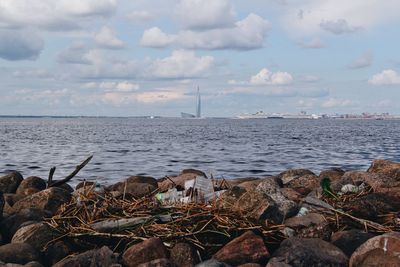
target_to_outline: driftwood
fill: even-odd
[[[71,180],[74,176],[79,173],[79,171],[87,165],[93,157],[93,155],[91,155],[79,165],[76,166],[75,170],[66,177],[64,179],[54,182],[53,181],[53,176],[56,169],[56,167],[52,167],[50,170],[47,185],[47,187],[54,187],[62,185],[66,183]]]
[[[90,224],[90,227],[94,230],[98,232],[116,232],[131,228],[145,223],[149,221],[153,217],[147,216],[145,217],[126,218],[114,220],[116,219],[109,219]]]

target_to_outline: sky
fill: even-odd
[[[400,59],[400,31],[400,0],[189,0],[0,0],[0,115],[157,116],[179,116],[180,112],[195,113],[196,87],[200,86],[203,116],[233,116],[260,111],[297,113],[301,111],[317,114],[377,112],[400,114]]]

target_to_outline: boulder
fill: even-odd
[[[11,239],[20,226],[24,223],[28,221],[42,221],[44,217],[50,215],[41,210],[37,209],[25,209],[23,210],[22,210],[18,213],[11,215],[5,219],[0,223],[0,227],[1,233],[5,239],[7,241],[11,241]]]
[[[397,181],[400,181],[400,163],[395,162],[387,160],[374,160],[371,165],[367,171],[370,173],[375,173],[382,174],[382,175],[390,177]]]
[[[63,189],[55,187],[52,187],[47,189],[26,197],[20,200],[14,204],[13,208],[14,212],[18,212],[24,209],[31,208],[35,208],[40,209],[44,211],[48,211],[52,214],[55,214],[59,207],[65,203],[68,203],[71,199],[71,193]]]
[[[54,230],[49,226],[42,222],[31,224],[21,227],[14,235],[10,243],[25,243],[29,244],[36,249],[40,251],[43,250],[48,243],[53,240],[60,236],[60,234]]]
[[[174,267],[174,265],[170,262],[171,261],[165,258],[161,258],[163,259],[158,259],[150,261],[151,262],[143,263],[136,266],[138,267]]]
[[[4,196],[2,192],[0,192],[0,222],[3,216],[3,210],[5,205],[5,201]]]
[[[324,170],[320,172],[319,176],[320,180],[321,180],[326,177],[330,179],[331,182],[337,181],[338,180],[344,175],[345,171],[339,168],[332,168],[330,169]]]
[[[183,189],[185,185],[185,182],[194,179],[198,176],[206,177],[206,176],[203,172],[191,169],[187,169],[187,170],[182,171],[180,175],[173,177],[163,178],[158,181],[158,186],[161,192],[163,192],[175,187],[177,187]]]
[[[216,253],[213,258],[219,261],[224,262],[236,266],[241,264],[250,263],[263,263],[265,264],[270,254],[264,244],[263,238],[255,234],[251,231],[246,231],[245,233],[229,242]]]
[[[246,191],[253,190],[264,180],[262,179],[253,179],[255,180],[250,180],[238,183],[237,186],[238,186],[245,189]],[[230,182],[228,183],[234,186],[235,186],[235,182],[228,181]]]
[[[356,249],[362,244],[376,235],[369,233],[356,229],[351,229],[353,230],[342,231],[336,232],[332,234],[331,239],[331,243],[342,250],[348,257],[352,257],[351,256]]]
[[[6,201],[8,205],[12,207],[15,203],[24,198],[26,196],[19,195],[12,193],[5,193],[4,195],[5,203]]]
[[[132,176],[123,182],[119,182],[107,188],[108,191],[118,191],[132,196],[135,198],[140,198],[150,194],[151,193],[155,191],[158,187],[158,185],[157,180],[151,177],[143,176]]]
[[[200,263],[195,266],[196,267],[231,267],[230,265],[219,261],[214,259],[211,259]]]
[[[195,174],[197,176],[201,176],[207,178],[206,174],[202,171],[201,170],[193,169],[189,168],[191,169],[185,169],[181,171],[181,174]]]
[[[262,265],[255,263],[247,263],[243,264],[238,266],[239,267],[262,267]]]
[[[194,266],[200,262],[199,256],[196,250],[191,244],[187,243],[182,243],[182,242],[174,245],[170,252],[170,258],[172,263],[176,266],[188,266],[186,267]]]
[[[400,201],[394,197],[383,193],[372,193],[359,198],[357,198],[343,206],[345,210],[350,210],[352,215],[356,217],[373,221],[381,222],[382,217],[381,219],[380,215],[385,215],[391,212],[398,212],[400,209]]]
[[[48,266],[52,266],[63,259],[69,255],[73,253],[71,246],[68,242],[61,240],[58,241],[50,243],[48,246],[47,245],[43,252],[44,263]]]
[[[280,190],[283,195],[288,199],[297,203],[299,203],[303,197],[302,195],[293,189],[291,188],[281,188]]]
[[[306,174],[308,175],[303,175],[293,178],[290,182],[286,183],[285,187],[288,187],[293,189],[297,192],[303,196],[305,196],[315,189],[319,187],[320,185],[320,181],[319,177],[313,174]]]
[[[4,176],[0,177],[0,192],[7,193],[15,193],[18,187],[23,180],[23,179],[22,175],[18,172],[16,171],[14,171]]]
[[[157,259],[168,258],[166,249],[161,239],[153,237],[138,244],[134,245],[130,247],[124,252],[122,256],[123,262],[125,266],[130,267],[136,266],[140,264],[150,262]]]
[[[30,245],[25,243],[18,244],[14,244],[10,243],[12,244],[8,244],[1,246],[0,247],[0,261],[7,263],[24,264],[26,264],[32,261],[39,261],[40,259],[40,255],[38,251]]]
[[[268,267],[292,267],[295,265],[291,265],[286,263],[286,259],[282,257],[274,257],[269,260],[267,265],[265,266]]]
[[[355,250],[350,259],[350,267],[373,266],[400,266],[400,232],[392,232],[377,236],[369,239],[360,246],[360,247]]]
[[[60,261],[53,265],[53,267],[59,267],[80,266],[87,266],[108,267],[118,263],[118,254],[113,253],[108,247],[104,246],[102,248],[90,250],[80,254],[74,255],[69,256]]]
[[[292,180],[305,175],[315,175],[312,171],[305,169],[290,169],[292,170],[287,170],[279,174],[277,177],[282,181],[283,185],[289,184],[288,183]]]
[[[329,243],[321,239],[313,238],[302,238],[292,237],[283,241],[278,249],[274,252],[273,256],[278,258],[285,263],[296,267],[323,266],[331,266],[344,267],[348,266],[348,258],[340,249]],[[271,265],[275,267],[280,265]]]
[[[19,195],[25,196],[33,194],[45,189],[46,189],[47,185],[46,181],[41,178],[35,176],[31,176],[26,178],[21,182],[16,191],[16,194]]]
[[[85,181],[81,181],[83,182],[80,182],[76,185],[75,190],[77,190],[81,188],[90,186],[91,187],[95,185],[95,182]]]
[[[296,235],[293,235],[297,237],[308,238],[320,238],[324,240],[329,240],[332,232],[328,222],[323,215],[316,213],[309,213],[303,216],[293,217],[285,220],[284,225],[294,230]]]

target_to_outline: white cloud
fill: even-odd
[[[58,63],[65,64],[91,64],[90,60],[88,58],[87,51],[88,53],[87,47],[82,43],[75,43],[73,44],[63,51],[62,51],[57,55],[57,59]]]
[[[268,70],[269,69],[263,68],[260,72],[250,78],[250,84],[255,85],[285,85],[290,84],[293,80],[293,79],[292,75],[286,72],[277,72],[273,73]]]
[[[233,27],[235,20],[235,13],[232,5],[229,0],[214,0],[210,1],[198,0],[180,0],[176,8],[176,12],[175,12],[180,23],[185,29],[211,29],[227,27]]]
[[[306,75],[302,77],[302,81],[309,83],[312,83],[317,82],[321,79],[317,76],[313,75]]]
[[[183,92],[174,90],[172,91],[173,90],[169,91],[162,91],[144,92],[137,95],[137,101],[140,102],[149,104],[152,103],[166,102],[171,101],[182,99],[186,97]]]
[[[123,92],[131,92],[136,91],[141,87],[137,84],[126,81],[122,81],[120,82],[102,82],[100,83],[92,82],[84,84],[83,88],[96,89],[102,89],[106,91]]]
[[[299,42],[299,45],[304,48],[311,49],[317,49],[324,48],[325,46],[325,45],[321,39],[317,37],[315,37],[308,41],[303,41]]]
[[[48,79],[53,77],[53,75],[46,70],[42,69],[31,69],[27,70],[18,70],[13,72],[13,76],[19,78],[33,78],[44,79]]]
[[[111,49],[121,49],[125,46],[124,42],[117,38],[116,35],[115,31],[109,27],[105,26],[104,26],[99,32],[95,34],[94,39],[97,45],[102,48]]]
[[[62,10],[62,12],[70,15],[77,16],[87,17],[88,16],[104,16],[106,17],[112,15],[116,10],[117,4],[117,0],[60,0],[58,5],[56,6],[56,10]]]
[[[329,98],[321,104],[321,107],[326,108],[330,108],[347,107],[351,106],[354,104],[353,101],[347,99]]]
[[[22,30],[0,30],[0,58],[13,61],[18,60],[36,60],[39,56],[41,52],[44,48],[44,41],[35,33],[30,31]]]
[[[191,51],[177,50],[172,52],[172,56],[161,59],[154,60],[151,64],[148,71],[147,75],[150,77],[159,78],[182,79],[196,77],[200,77],[206,75],[214,66],[215,61],[213,57],[209,56],[196,57],[195,53]]]
[[[373,85],[399,85],[400,83],[400,73],[399,75],[396,71],[389,69],[385,70],[384,70],[380,73],[373,75],[372,77],[368,82]]]
[[[373,56],[372,52],[369,51],[364,53],[361,56],[356,59],[351,63],[350,63],[348,67],[352,69],[358,69],[367,67],[371,66],[373,60]]]
[[[339,19],[335,21],[325,21],[325,20],[320,23],[320,27],[324,30],[338,35],[348,33],[353,33],[362,29],[359,27],[350,26],[346,20],[344,19]]]
[[[246,50],[257,49],[262,47],[268,31],[270,28],[270,23],[266,20],[255,14],[251,14],[244,19],[235,23],[234,27],[228,28],[221,28],[202,31],[195,31],[189,30],[181,31],[176,34],[167,34],[163,32],[158,28],[152,28],[145,31],[142,38],[141,43],[143,46],[150,47],[165,47],[172,44],[187,49],[205,49],[212,50],[223,49]]]

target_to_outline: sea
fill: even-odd
[[[336,167],[346,170],[366,170],[374,159],[386,159],[400,162],[400,120],[344,120],[328,119],[312,120],[278,119],[225,119],[131,118],[0,118],[0,174],[5,174],[13,170],[21,172],[24,177],[37,176],[47,179],[51,167],[56,166],[55,179],[62,179],[75,169],[75,167],[92,154],[93,160],[72,180],[72,185],[84,180],[98,182],[102,184],[111,184],[133,175],[147,175],[156,178],[177,175],[181,170],[189,168],[199,169],[216,178],[262,177],[277,174],[285,170],[295,168],[307,168],[318,174],[321,170]]]

